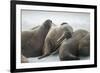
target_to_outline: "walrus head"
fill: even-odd
[[[70,38],[72,37],[72,33],[67,31],[67,33],[65,30],[65,38],[69,39]]]
[[[73,33],[73,29],[71,25],[68,24],[70,23],[64,22],[61,24],[61,26],[64,31],[68,31],[72,34]]]
[[[63,22],[61,25],[61,26],[64,31],[64,32],[61,38],[64,38],[62,39],[67,38],[68,39],[72,37],[73,29],[67,22]]]
[[[49,19],[47,20],[42,24],[47,28],[50,28],[52,23],[53,22]]]

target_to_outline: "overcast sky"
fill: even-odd
[[[70,24],[74,29],[74,30],[77,29],[81,29],[79,28],[85,29],[89,31],[90,29],[90,14],[88,13],[82,13],[68,12],[57,12],[45,11],[41,11],[27,10],[22,10],[22,15],[21,13],[22,17],[22,30],[27,30],[38,25],[41,25],[45,20],[49,19],[53,21],[53,23],[57,24],[55,25],[60,25],[61,23],[66,22]]]

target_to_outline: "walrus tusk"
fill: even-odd
[[[59,44],[64,40],[65,36],[65,31],[62,36],[57,40],[57,44]]]

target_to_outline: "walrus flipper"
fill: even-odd
[[[67,55],[59,58],[61,59],[59,60],[64,61],[75,60],[79,60],[79,57],[76,56],[70,53],[67,53]]]

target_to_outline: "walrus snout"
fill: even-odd
[[[62,36],[57,40],[57,44],[58,43],[62,41],[66,38],[68,39],[72,37],[72,34],[69,32],[64,32]]]
[[[69,39],[69,38],[73,37],[72,36],[71,32],[65,32],[65,38]]]

